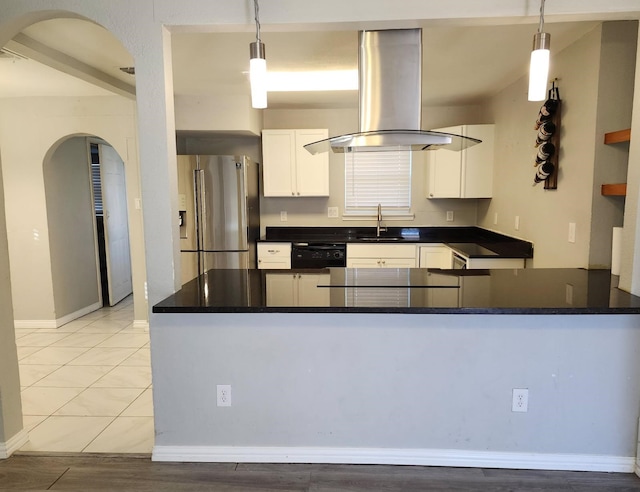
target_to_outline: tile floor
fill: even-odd
[[[149,344],[149,336],[146,329],[133,329],[133,303],[130,296],[113,307],[98,310],[56,329],[16,329],[21,384],[24,425],[30,439],[21,451],[129,453],[151,453],[154,435]]]

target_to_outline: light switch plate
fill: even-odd
[[[520,218],[519,216],[515,216],[515,221],[514,226],[515,230],[519,230],[520,226]]]
[[[447,211],[446,214],[446,221],[450,222],[454,221],[454,211]]]
[[[286,222],[288,220],[287,213],[286,211],[281,211],[280,214],[280,219],[282,222]]]
[[[571,244],[576,242],[576,223],[571,222],[569,223],[568,236],[568,240]]]
[[[327,212],[328,210],[327,214],[329,218],[337,218],[339,215],[339,211],[338,207],[328,207]]]

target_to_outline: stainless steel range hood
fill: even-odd
[[[482,141],[454,134],[421,130],[422,29],[402,29],[397,30],[359,31],[359,132],[334,137],[305,145],[306,149],[313,154],[331,150],[337,153],[360,151],[414,150],[430,150],[441,148],[461,150]]]

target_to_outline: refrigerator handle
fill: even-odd
[[[206,215],[206,202],[204,180],[204,171],[200,170],[194,170],[194,180],[196,203],[196,214],[198,218],[197,223],[197,247],[198,251],[203,249],[206,225],[207,224]]]

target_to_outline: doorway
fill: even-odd
[[[88,139],[92,186],[95,221],[101,296],[103,306],[113,306],[132,293],[131,267],[125,179],[124,163],[115,150],[104,142]]]

